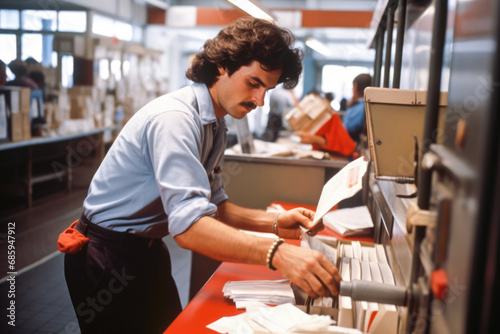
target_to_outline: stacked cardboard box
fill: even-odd
[[[68,89],[67,93],[70,99],[70,103],[71,107],[70,112],[70,119],[80,119],[93,118],[96,112],[100,112],[100,109],[96,103],[99,101],[98,94],[96,87],[92,86],[75,86]]]
[[[8,126],[10,129],[10,141],[16,142],[31,139],[30,101],[30,88],[9,86],[7,87],[2,87],[1,92],[4,97]]]
[[[285,119],[294,131],[307,131],[313,133],[317,131],[331,116],[334,112],[326,100],[319,97],[313,94],[309,94],[300,101],[298,105],[291,110],[285,117]]]

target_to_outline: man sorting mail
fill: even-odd
[[[280,83],[291,88],[297,84],[302,68],[302,52],[292,47],[294,40],[291,32],[265,20],[244,17],[223,28],[215,38],[207,40],[187,71],[187,76],[194,84],[155,99],[137,112],[122,129],[92,180],[80,219],[61,235],[59,246],[65,253],[65,272],[67,283],[82,333],[162,333],[181,311],[177,289],[170,271],[170,256],[162,238],[170,233],[180,246],[218,260],[250,264],[267,265],[270,270],[279,270],[281,274],[312,297],[337,295],[340,276],[335,266],[322,253],[288,244],[280,238],[300,238],[302,226],[315,232],[323,227],[321,223],[313,224],[314,212],[299,208],[277,214],[238,206],[230,202],[224,190],[220,173],[226,142],[225,114],[240,120],[258,106],[263,106],[265,93]],[[239,230],[275,232],[277,240],[246,234]]]

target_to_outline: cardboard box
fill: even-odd
[[[11,141],[15,142],[22,141],[23,139],[23,117],[24,116],[19,113],[13,113],[11,116]]]
[[[24,114],[16,113],[11,115],[11,141],[16,142],[31,139],[31,126],[29,114]]]
[[[5,100],[7,105],[9,109],[9,113],[16,114],[16,113],[29,114],[30,112],[30,99],[31,89],[26,87],[8,86],[0,87],[0,92],[5,96]]]
[[[22,116],[22,128],[23,140],[27,140],[31,139],[31,126],[30,115],[28,114],[23,113]]]
[[[28,88],[21,88],[19,92],[19,102],[20,112],[23,114],[29,115],[30,114],[31,96],[31,90]]]
[[[291,110],[285,117],[285,119],[294,131],[307,131],[313,133],[317,131],[331,116],[334,112],[327,101],[313,94],[309,94],[300,101],[298,105]]]
[[[79,96],[83,95],[90,96],[94,99],[98,100],[98,92],[96,87],[92,86],[73,86],[72,88],[68,88],[67,93],[71,96]]]
[[[0,92],[3,95],[5,111],[7,116],[7,120],[10,130],[10,135],[8,140],[15,142],[26,140],[31,138],[31,129],[30,106],[31,92],[30,88],[24,87],[6,86],[8,87],[1,87]]]

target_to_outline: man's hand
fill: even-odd
[[[284,243],[279,246],[272,260],[273,266],[279,270],[282,275],[294,284],[298,286],[313,298],[323,296],[338,295],[341,277],[336,266],[327,259],[324,255],[317,251],[299,247]]]
[[[310,230],[310,235],[316,235],[320,231],[324,229],[324,226],[321,220],[315,224],[313,224],[314,212],[310,210],[303,208],[296,208],[291,210],[280,213],[277,222],[277,231],[279,236],[283,238],[294,239],[299,239],[301,235],[301,231],[300,226]]]

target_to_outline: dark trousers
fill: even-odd
[[[169,252],[162,240],[141,238],[128,233],[117,232],[102,228],[89,222],[82,216],[75,228],[88,237],[89,241],[79,253],[65,255],[65,277],[82,334],[117,333],[162,333],[182,310],[176,286],[171,274],[171,266]]]

